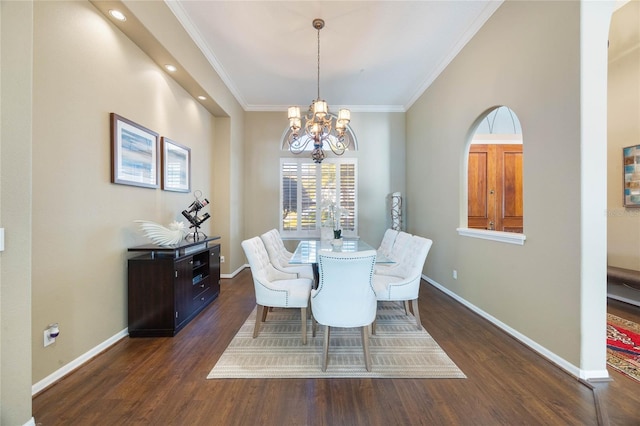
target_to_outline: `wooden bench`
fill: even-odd
[[[607,267],[607,297],[618,300],[638,306],[640,306],[640,271],[633,270],[610,266]]]

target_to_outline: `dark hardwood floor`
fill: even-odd
[[[403,425],[595,425],[599,423],[592,390],[432,286],[423,283],[419,302],[423,325],[466,375],[468,379],[311,379],[207,380],[206,376],[256,304],[250,272],[247,268],[232,280],[222,280],[221,296],[174,338],[126,338],[33,398],[33,414],[37,425]],[[613,380],[595,385],[603,414],[608,415],[601,423],[615,425],[640,425],[640,384],[611,370]],[[610,302],[609,308],[612,313],[640,322],[640,309],[623,303]]]

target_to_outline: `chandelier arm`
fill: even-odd
[[[299,136],[292,133],[289,137],[288,141],[290,151],[295,154],[299,154],[305,151],[307,146],[312,139],[308,138],[300,138]]]
[[[342,138],[337,138],[333,141],[329,138],[327,139],[327,143],[329,146],[332,152],[336,155],[343,155],[345,151],[346,151],[350,144],[350,140],[348,140],[346,144],[344,141],[344,137]]]

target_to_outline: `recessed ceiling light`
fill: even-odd
[[[165,67],[169,72],[175,72],[177,69],[174,65],[168,64],[166,64]]]
[[[121,12],[119,10],[111,9],[110,11],[109,9],[109,14],[114,18],[120,21],[126,21],[126,16]]]
[[[204,96],[200,95],[199,97],[198,95],[198,99],[202,100],[206,100],[207,98]]]

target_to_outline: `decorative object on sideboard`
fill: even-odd
[[[135,220],[134,222],[138,223],[147,237],[156,244],[163,246],[169,246],[176,245],[181,242],[187,233],[186,225],[182,222],[175,221],[170,224],[168,228],[155,222],[142,220]]]
[[[391,228],[394,230],[401,231],[402,225],[402,198],[400,192],[393,192],[391,198],[391,214],[392,224]]]
[[[113,183],[153,188],[157,188],[159,184],[159,137],[157,133],[112,112],[110,116],[111,126],[111,182]]]
[[[186,238],[189,240],[197,241],[208,236],[199,230],[203,222],[210,218],[209,213],[199,214],[200,210],[210,203],[205,197],[201,199],[202,195],[201,191],[198,190],[194,192],[195,201],[190,204],[189,208],[182,211],[182,215],[192,224],[188,228],[193,228],[193,232],[189,233]]]
[[[321,163],[325,156],[323,149],[327,145],[335,155],[341,155],[348,149],[351,140],[346,131],[350,120],[350,110],[345,108],[339,109],[337,118],[330,113],[327,101],[320,99],[320,31],[326,23],[321,19],[313,19],[312,24],[317,31],[317,99],[313,101],[304,117],[304,130],[300,107],[292,106],[288,108],[288,116],[290,128],[288,141],[290,151],[295,154],[303,153],[308,145],[312,140],[314,149],[310,152],[314,163]]]

